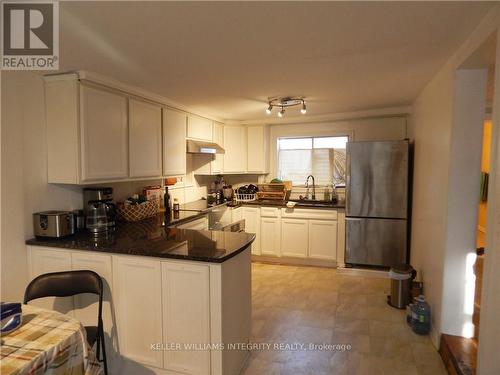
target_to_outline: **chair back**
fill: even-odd
[[[99,294],[99,301],[102,305],[103,287],[103,283],[101,277],[95,272],[88,270],[79,270],[77,271],[67,271],[43,274],[37,277],[30,282],[25,291],[24,300],[25,304],[30,301],[35,299],[47,297],[65,297],[72,296],[84,293]]]

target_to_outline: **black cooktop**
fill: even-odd
[[[180,210],[183,211],[193,211],[202,212],[208,210],[217,206],[225,205],[225,201],[224,203],[209,202],[209,201],[205,199],[201,199],[196,201],[180,205]]]

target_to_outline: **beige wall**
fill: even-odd
[[[453,233],[447,232],[454,223],[449,222],[449,214],[471,216],[471,212],[461,212],[456,206],[456,201],[450,199],[450,192],[454,192],[455,187],[449,180],[451,154],[454,137],[461,137],[460,131],[453,128],[457,123],[454,114],[456,71],[467,58],[493,33],[498,29],[500,17],[499,7],[495,6],[478,27],[427,85],[417,98],[414,104],[411,126],[413,137],[415,141],[415,154],[413,195],[412,246],[412,263],[421,273],[424,283],[425,293],[429,300],[432,309],[433,341],[438,346],[439,333],[443,332],[443,326],[448,330],[455,331],[456,327],[445,326],[442,321],[452,324],[454,320],[447,316],[443,316],[443,301],[450,301],[450,290],[453,294],[453,282],[465,282],[465,275],[459,275],[461,269],[445,271],[447,265],[456,260],[457,252],[449,247]],[[447,314],[461,313],[460,307],[449,306]],[[461,176],[468,176],[468,170],[461,170]],[[465,153],[465,149],[453,151]],[[472,209],[472,215],[476,215],[475,209]],[[445,286],[451,286],[446,288],[446,297],[444,293]],[[475,169],[479,170],[479,162]],[[463,210],[468,210],[465,204]],[[469,199],[477,199],[476,196]]]
[[[81,207],[81,196],[78,188],[69,186],[47,184],[46,148],[45,143],[45,118],[43,84],[39,75],[31,72],[2,72],[2,130],[1,207],[1,300],[20,301],[28,281],[26,249],[23,241],[33,236],[32,213],[37,211],[57,209],[72,209]]]

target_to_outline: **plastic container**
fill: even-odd
[[[411,303],[407,305],[406,310],[406,321],[409,326],[412,326],[413,307],[413,303]]]
[[[420,335],[425,335],[429,334],[431,326],[431,312],[429,304],[426,301],[424,296],[421,295],[415,298],[415,302],[413,308],[412,330],[416,333]]]

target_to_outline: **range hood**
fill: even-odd
[[[220,146],[216,143],[204,141],[192,140],[187,140],[187,153],[196,154],[224,154],[225,150]]]

